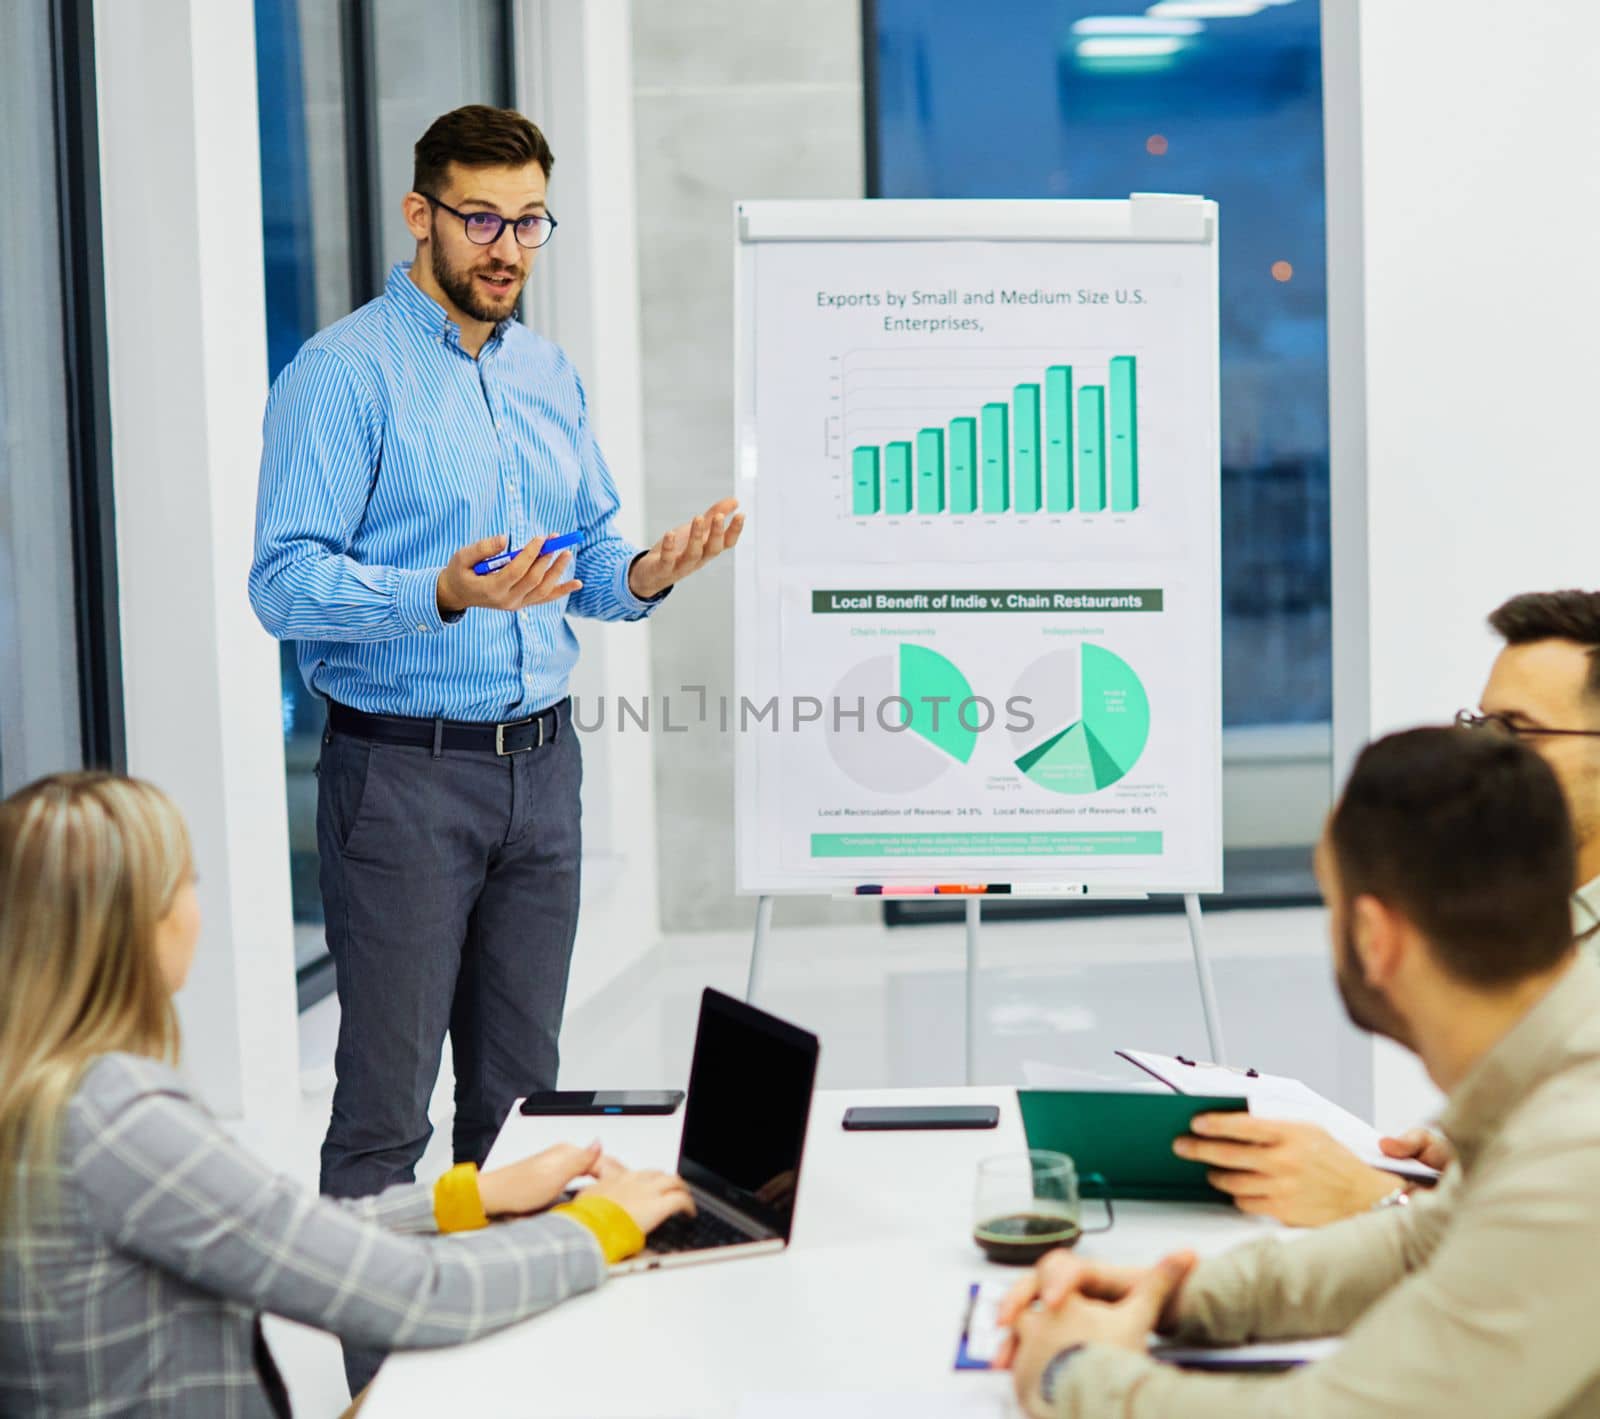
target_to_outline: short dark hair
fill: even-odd
[[[1461,729],[1428,727],[1392,734],[1364,748],[1330,818],[1327,837],[1344,902],[1370,894],[1404,915],[1427,937],[1441,966],[1455,978],[1482,987],[1506,986],[1552,968],[1573,945],[1570,898],[1575,877],[1575,840],[1566,802],[1554,772],[1538,754],[1516,740]]]
[[[1526,593],[1512,597],[1489,615],[1489,624],[1511,647],[1554,639],[1575,643],[1588,649],[1590,669],[1584,688],[1586,694],[1600,698],[1600,592],[1571,589],[1552,592]]]
[[[449,165],[453,162],[468,168],[520,167],[537,161],[548,181],[554,160],[549,144],[537,126],[515,110],[473,104],[458,108],[436,118],[414,147],[413,190],[437,196],[447,181]]]

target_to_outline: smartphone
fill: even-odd
[[[851,1107],[844,1112],[842,1127],[849,1131],[879,1131],[989,1129],[997,1127],[999,1118],[998,1106],[955,1106]]]
[[[543,1116],[564,1115],[637,1114],[668,1115],[675,1112],[684,1097],[683,1090],[573,1091],[545,1091],[528,1096],[521,1105],[522,1114]]]

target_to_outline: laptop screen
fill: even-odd
[[[818,1048],[816,1037],[709,988],[704,992],[689,1084],[678,1170],[685,1179],[757,1218],[786,1238],[789,1234],[815,1076]]]

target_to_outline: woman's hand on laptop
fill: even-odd
[[[490,1218],[525,1215],[541,1211],[558,1201],[571,1184],[580,1178],[601,1176],[601,1168],[609,1162],[597,1141],[585,1147],[566,1144],[557,1145],[530,1157],[479,1176],[479,1193],[485,1212]]]
[[[693,1214],[696,1208],[687,1186],[678,1175],[659,1171],[630,1171],[614,1159],[602,1156],[594,1170],[598,1181],[584,1193],[607,1198],[624,1209],[646,1236],[668,1218],[678,1213]]]

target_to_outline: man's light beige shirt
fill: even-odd
[[[1600,906],[1600,877],[1596,877],[1573,895],[1573,912],[1574,930],[1591,953],[1600,955]]]
[[[1600,972],[1582,965],[1569,972],[1454,1089],[1440,1125],[1458,1154],[1437,1188],[1406,1207],[1371,1213],[1306,1234],[1269,1237],[1200,1264],[1185,1287],[1180,1308],[1180,1340],[1219,1344],[1343,1334],[1346,1341],[1333,1357],[1286,1375],[1240,1378],[1184,1373],[1114,1347],[1094,1346],[1074,1357],[1061,1376],[1059,1416],[1208,1419],[1476,1419],[1600,1416]]]

